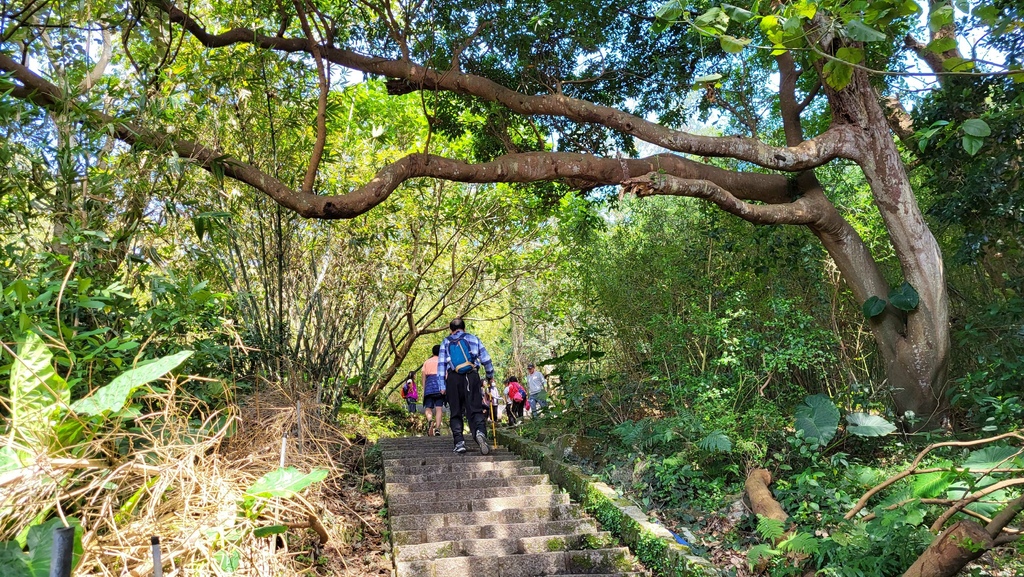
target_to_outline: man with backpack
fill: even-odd
[[[463,429],[464,418],[469,421],[471,434],[480,448],[481,454],[486,455],[491,451],[487,442],[482,387],[479,371],[481,364],[485,370],[487,380],[493,380],[494,368],[489,354],[479,338],[466,332],[463,319],[457,318],[449,323],[450,335],[442,341],[438,355],[438,374],[442,375],[441,392],[445,394],[450,408],[450,426],[455,444],[454,452],[463,455],[466,451]]]

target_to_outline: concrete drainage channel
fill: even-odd
[[[484,457],[474,443],[466,443],[470,450],[464,455],[453,454],[451,438],[408,437],[381,440],[385,474],[385,487],[397,577],[526,577],[546,575],[637,576],[650,574],[636,562],[627,548],[617,546],[614,536],[599,530],[597,523],[553,485],[537,465],[503,448],[495,448]]]
[[[523,439],[507,431],[498,431],[498,442],[515,453],[499,447],[484,457],[472,442],[470,452],[462,456],[451,453],[451,439],[418,437],[381,440],[385,463],[385,490],[388,501],[397,577],[484,575],[502,577],[523,577],[535,575],[649,575],[624,548],[614,546],[614,537],[599,530],[591,514],[633,551],[657,575],[681,577],[718,574],[708,561],[693,555],[663,526],[649,522],[642,511],[575,467],[559,460],[550,447]],[[569,495],[560,494],[551,479]]]

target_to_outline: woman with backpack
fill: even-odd
[[[418,397],[418,393],[415,381],[414,379],[415,371],[411,371],[402,386],[401,393],[402,398],[406,400],[408,412],[414,414],[418,411],[416,409]]]
[[[507,385],[503,393],[508,404],[507,409],[509,425],[514,426],[522,422],[526,397],[525,389],[520,385],[516,376],[510,376],[506,381]]]

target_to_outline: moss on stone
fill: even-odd
[[[626,510],[634,507],[630,502],[613,496],[611,488],[602,490],[597,487],[594,480],[577,467],[569,465],[552,456],[550,449],[504,431],[499,431],[498,435],[502,444],[518,454],[534,461],[551,480],[561,487],[607,530],[622,540],[641,561],[658,575],[668,577],[686,577],[703,575],[709,572],[711,566],[703,559],[690,555],[689,549],[678,544],[669,538],[651,532],[646,524],[627,514]],[[584,538],[580,543],[580,548],[597,549],[610,546],[597,536]],[[594,560],[588,556],[584,561],[582,554],[570,557],[571,561],[586,564],[580,569],[588,569],[594,567]],[[622,554],[621,561],[628,563],[628,557]],[[619,570],[629,572],[631,566]]]
[[[594,560],[589,555],[583,554],[570,554],[570,565],[572,569],[587,572],[591,571],[595,566]]]
[[[437,558],[446,558],[455,556],[455,548],[453,542],[449,542],[444,545],[438,549],[437,554]]]

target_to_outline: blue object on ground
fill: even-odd
[[[670,531],[670,532],[673,536],[675,538],[676,542],[687,547],[691,547],[693,546],[689,543],[682,537]]]

